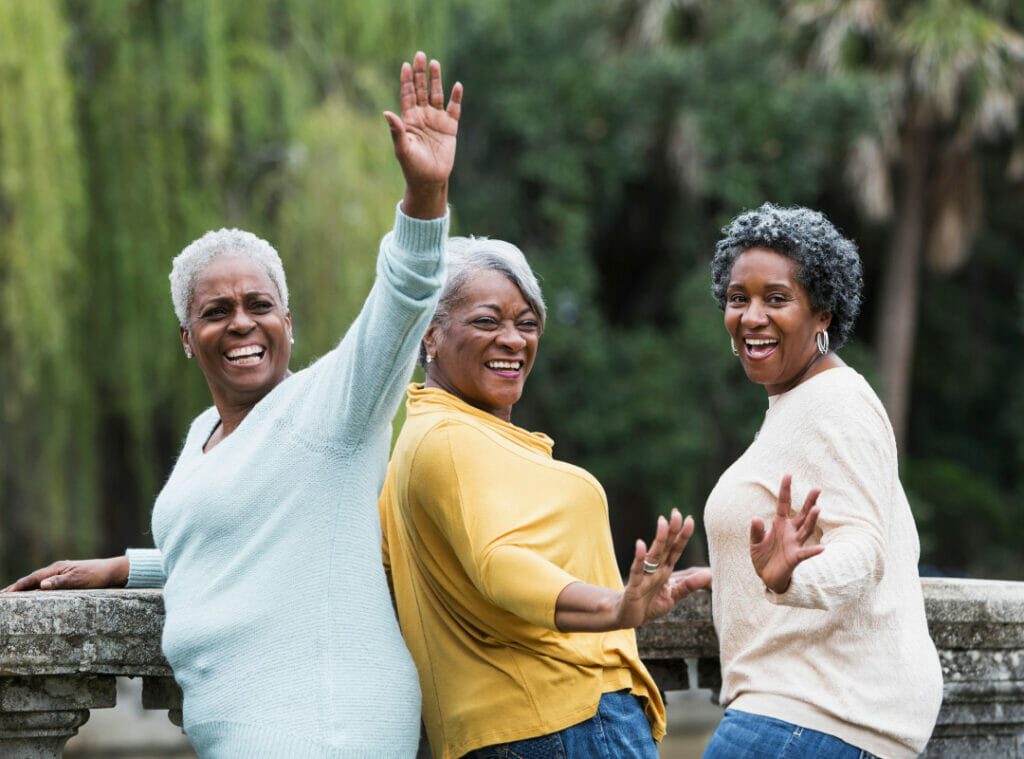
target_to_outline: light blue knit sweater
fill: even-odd
[[[398,212],[394,229],[381,242],[376,281],[362,311],[338,347],[307,368],[286,379],[255,406],[231,435],[204,455],[202,447],[219,419],[215,406],[200,414],[191,426],[181,454],[153,509],[152,528],[158,549],[130,550],[129,587],[163,586],[166,615],[162,648],[184,693],[184,729],[201,759],[392,759],[416,756],[420,700],[416,670],[400,636],[381,563],[381,534],[376,503],[385,472],[392,417],[403,394],[422,335],[433,312],[442,279],[447,220],[413,220]]]

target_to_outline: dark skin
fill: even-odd
[[[830,327],[831,313],[813,308],[811,296],[799,281],[799,268],[794,260],[767,248],[751,248],[739,255],[734,263],[726,295],[725,326],[739,352],[739,359],[751,381],[762,384],[770,395],[783,393],[824,371],[846,365],[831,350],[823,354],[817,348],[815,334]],[[791,475],[786,474],[781,481],[775,515],[769,527],[759,517],[751,521],[750,552],[754,568],[768,589],[781,594],[789,588],[793,572],[798,564],[824,551],[824,546],[805,546],[806,541],[813,535],[820,510],[816,504],[820,489],[810,491],[800,511],[795,513],[791,509]]]
[[[444,101],[440,64],[418,51],[412,63],[404,62],[400,75],[400,115],[389,111],[383,113],[391,133],[396,158],[402,170],[406,184],[402,202],[402,212],[414,219],[438,219],[446,214],[449,176],[453,167],[463,91],[461,83],[453,85],[447,107]],[[55,562],[16,581],[0,592],[117,587],[123,587],[128,580],[129,562],[127,555],[110,558]],[[221,421],[203,449],[208,451],[233,432],[259,400],[289,375],[286,355],[282,369],[255,390],[250,386],[233,386],[219,375],[206,374]],[[233,297],[229,292],[220,303],[230,302],[234,324],[228,328],[236,334],[248,334],[264,315],[248,305],[250,290],[234,288],[241,294]],[[180,338],[185,348],[192,351],[198,325],[191,321],[189,326],[180,328]],[[276,291],[264,286],[256,289],[271,297]],[[290,316],[283,314],[279,317],[286,322],[289,337],[291,328]],[[281,349],[287,351],[287,341]]]
[[[513,406],[520,398],[528,375],[532,367],[541,334],[537,318],[514,282],[492,269],[477,273],[463,285],[462,298],[443,323],[432,322],[423,339],[430,361],[426,367],[425,386],[445,390],[463,401],[509,423]],[[582,582],[570,583],[556,599],[555,624],[563,632],[596,632],[630,628],[664,615],[691,592],[711,586],[710,570],[704,567],[672,571],[694,530],[693,520],[674,509],[668,519],[659,516],[654,539],[649,547],[638,539],[628,580],[623,592]],[[644,560],[659,565],[653,573],[644,572]]]

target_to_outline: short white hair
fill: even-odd
[[[462,300],[464,286],[474,274],[483,271],[496,271],[502,274],[517,286],[529,306],[537,316],[541,333],[546,323],[546,308],[537,278],[521,250],[516,246],[502,240],[471,236],[449,238],[446,248],[446,279],[431,323],[445,324],[452,310]],[[426,346],[421,341],[419,362],[425,366]]]
[[[209,231],[188,245],[174,258],[169,276],[172,301],[176,317],[182,327],[188,327],[188,318],[195,292],[196,283],[206,266],[215,258],[226,255],[239,257],[249,260],[263,268],[277,288],[283,310],[288,312],[288,290],[283,265],[277,251],[265,240],[245,230],[223,228],[216,231]]]

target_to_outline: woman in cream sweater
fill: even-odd
[[[920,546],[909,506],[899,480],[895,442],[885,410],[868,383],[834,353],[850,335],[861,297],[862,275],[857,249],[818,212],[767,205],[739,216],[725,229],[712,263],[713,293],[723,311],[733,350],[750,380],[765,387],[769,402],[764,423],[749,448],[721,477],[707,500],[705,519],[713,578],[713,616],[721,647],[723,719],[704,754],[704,759],[773,759],[777,757],[827,759],[910,759],[925,749],[942,699],[941,669],[927,629],[917,565]]]

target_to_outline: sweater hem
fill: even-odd
[[[777,719],[834,736],[857,748],[887,759],[916,759],[927,743],[927,737],[918,745],[910,745],[861,725],[854,724],[822,712],[808,703],[776,694],[771,695],[748,693],[735,698],[726,708]]]
[[[346,745],[332,745],[286,732],[271,726],[219,720],[189,725],[185,732],[201,759],[229,759],[241,757],[248,759],[281,759],[285,757],[301,757],[305,759],[409,759],[416,755],[419,737],[418,730],[408,730],[409,735],[403,742],[385,732],[380,740],[390,742],[393,746],[387,747],[377,743],[350,742]]]

